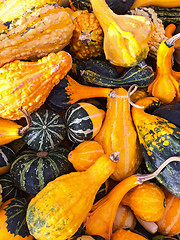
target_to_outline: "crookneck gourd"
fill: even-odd
[[[56,5],[49,4],[43,6],[40,8],[33,8],[27,12],[23,13],[21,17],[8,22],[2,24],[0,30],[0,66],[8,62],[18,59],[23,60],[30,59],[32,60],[46,56],[52,52],[57,52],[63,49],[67,45],[68,45],[72,36],[74,28],[74,25],[70,16],[63,7],[59,7]]]
[[[13,120],[19,119],[23,117],[23,113],[17,109],[22,108],[27,109],[30,114],[34,111],[38,109],[45,101],[47,97],[52,89],[67,73],[70,69],[72,65],[72,60],[71,55],[64,51],[61,51],[57,53],[50,53],[48,56],[41,59],[36,62],[25,62],[16,60],[16,61],[5,64],[0,70],[0,117]]]
[[[150,109],[154,109],[159,106],[160,102],[159,98],[151,97],[147,97],[139,100],[135,103],[142,108],[132,107],[132,113],[133,121],[135,125],[139,138],[143,155],[148,169],[151,172],[158,168],[167,158],[174,156],[180,156],[180,128],[163,118],[150,114]],[[165,170],[160,173],[157,177],[158,181],[173,194],[180,197],[180,182],[179,175],[180,163],[172,163],[167,166]]]
[[[104,0],[90,0],[95,14],[104,32],[104,52],[106,57],[112,64],[125,67],[135,66],[141,60],[146,58],[149,49],[148,46],[148,41],[152,31],[153,30],[151,22],[144,17],[140,16],[120,15],[115,14],[108,6]]]
[[[43,240],[45,239],[50,240],[64,240],[69,238],[74,235],[83,222],[87,218],[88,213],[91,209],[97,192],[100,187],[105,180],[114,172],[118,158],[118,153],[115,153],[109,156],[105,154],[100,157],[88,170],[81,172],[73,172],[69,174],[66,174],[57,178],[53,181],[49,182],[46,187],[42,190],[30,201],[27,212],[27,221],[28,227],[31,233],[36,239]]]
[[[149,85],[148,90],[149,94],[152,96],[159,98],[163,104],[171,103],[173,101],[179,102],[180,100],[179,84],[180,78],[180,73],[175,71],[172,69],[171,58],[174,48],[175,41],[180,38],[180,33],[173,36],[173,37],[166,40],[162,41],[159,47],[157,54],[157,61],[156,66],[157,64],[156,72],[156,76],[153,82]]]
[[[94,139],[101,144],[106,154],[111,154],[115,151],[119,151],[119,161],[116,170],[113,174],[114,179],[119,181],[129,176],[135,172],[139,166],[142,158],[141,153],[140,146],[137,135],[131,116],[130,109],[130,105],[127,96],[127,91],[123,88],[118,88],[109,95],[111,96],[107,98],[107,109],[105,119],[101,128],[100,131]]]

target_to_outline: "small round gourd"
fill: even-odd
[[[0,175],[7,173],[9,171],[11,163],[13,162],[15,158],[15,154],[13,150],[11,148],[4,145],[5,146],[0,146]]]
[[[65,137],[66,133],[64,122],[61,116],[57,113],[51,110],[47,109],[42,109],[44,110],[36,110],[38,111],[31,113],[32,123],[26,134],[24,135],[24,139],[29,146],[33,149],[37,151],[47,151],[56,147],[60,144]]]
[[[75,236],[70,239],[72,240],[104,240],[106,239],[102,237],[97,235],[84,235],[80,236]]]
[[[29,231],[26,222],[26,212],[28,204],[25,198],[13,198],[3,203],[3,204],[0,208],[0,239],[3,240],[31,240],[35,238],[29,233]]]
[[[53,180],[59,176],[65,174],[72,172],[74,169],[72,165],[67,158],[69,151],[66,147],[58,147],[53,149],[49,150],[49,152],[38,152],[32,149],[28,149],[19,154],[15,161],[13,163],[11,167],[10,172],[13,178],[15,185],[21,190],[30,194],[35,195],[46,186],[47,183]]]
[[[69,140],[75,143],[79,143],[88,140],[90,140],[96,136],[100,129],[105,115],[105,113],[103,110],[99,109],[92,104],[84,102],[80,103],[76,103],[70,106],[67,110],[65,114],[65,121],[67,128],[67,132]]]

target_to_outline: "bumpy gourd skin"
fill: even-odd
[[[52,89],[67,73],[71,68],[72,64],[72,60],[71,55],[64,51],[61,51],[56,54],[52,53],[36,62],[30,62],[16,61],[9,63],[5,64],[0,70],[0,117],[7,119],[14,120],[20,119],[24,116],[22,112],[18,110],[20,108],[27,109],[30,114],[34,111],[38,109],[45,101],[47,97]]]
[[[71,38],[74,29],[74,25],[70,16],[63,8],[59,8],[58,5],[45,5],[40,8],[34,8],[22,14],[20,18],[7,22],[0,26],[0,66],[11,61],[17,60],[24,60],[28,59],[32,60],[46,56],[52,52],[57,52],[61,50],[68,45]]]

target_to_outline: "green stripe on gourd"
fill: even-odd
[[[15,185],[19,187],[22,190],[30,194],[36,194],[45,187],[48,182],[53,180],[58,176],[72,172],[74,169],[72,165],[68,160],[67,157],[69,153],[69,150],[63,147],[58,147],[47,152],[37,152],[31,149],[30,150],[26,150],[19,155],[12,165],[10,171],[14,181]]]
[[[31,114],[32,122],[31,126],[30,127],[24,137],[25,140],[27,144],[28,145],[33,149],[34,149],[38,151],[47,151],[56,147],[60,144],[65,137],[66,133],[66,130],[64,122],[61,116],[53,111],[51,110],[46,109],[44,110],[39,110]]]

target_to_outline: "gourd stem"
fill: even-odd
[[[26,120],[26,124],[28,124],[24,127],[22,127],[18,129],[18,135],[20,136],[24,136],[24,135],[29,128],[32,122],[32,120],[27,110],[28,109],[25,109],[25,113],[22,109],[23,108],[18,108],[18,110],[22,112]]]
[[[174,156],[169,158],[165,161],[164,161],[162,165],[160,165],[160,166],[157,170],[150,174],[137,174],[137,179],[140,184],[141,184],[146,181],[150,180],[156,177],[170,162],[179,161],[180,163],[180,156],[176,157]]]
[[[165,41],[165,43],[169,48],[173,46],[174,46],[176,39],[177,41],[180,37],[180,33],[177,34],[170,38]]]
[[[136,93],[137,88],[138,90],[138,85],[136,84],[134,84],[129,88],[128,93],[128,100],[130,104],[134,107],[141,109],[143,109],[146,107],[138,105],[132,102],[130,97],[135,91]],[[131,89],[135,88],[134,89],[134,90]]]

